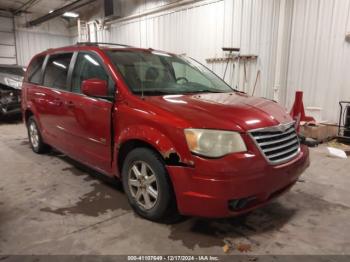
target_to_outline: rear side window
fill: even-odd
[[[44,61],[45,56],[41,56],[34,58],[34,59],[28,68],[28,82],[35,84],[41,84],[42,78],[42,65]]]
[[[68,90],[67,82],[67,78],[70,62],[73,55],[73,53],[63,53],[65,54],[50,55],[49,59],[46,66],[44,77],[44,86],[55,88],[59,89]]]

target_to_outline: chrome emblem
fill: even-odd
[[[280,124],[280,125],[275,127],[278,131],[283,132],[284,132],[293,125],[290,123],[287,124]]]

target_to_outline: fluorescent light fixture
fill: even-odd
[[[74,12],[66,12],[61,16],[66,17],[75,18],[79,17],[79,14]]]

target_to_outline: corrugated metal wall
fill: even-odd
[[[66,46],[72,44],[72,39],[70,36],[49,34],[49,33],[30,31],[16,30],[16,42],[18,53],[18,64],[20,65],[27,66],[31,58],[36,54],[50,48]]]
[[[31,58],[38,53],[47,49],[50,48],[65,46],[72,44],[72,39],[70,30],[67,27],[67,23],[63,19],[57,18],[41,24],[37,26],[28,28],[26,25],[28,21],[29,21],[36,17],[29,13],[28,14],[24,14],[15,17],[15,26],[16,44],[18,56],[18,64],[20,65],[27,66]]]
[[[0,64],[9,64],[11,65],[16,64],[16,47],[15,43],[14,26],[13,17],[7,16],[0,14]]]
[[[323,119],[328,120],[337,121],[338,107],[339,100],[350,100],[350,43],[345,41],[346,32],[350,32],[350,0],[294,0],[294,13],[293,17],[290,54],[288,73],[287,105],[292,105],[295,91],[299,89],[304,91],[304,105],[310,106],[322,107],[322,111]]]
[[[235,63],[235,71],[231,64],[226,77],[227,82],[234,86],[251,94],[257,71],[261,69],[261,77],[258,82],[256,95],[273,98],[275,87],[279,88],[278,93],[279,101],[290,108],[294,100],[295,90],[304,90],[304,103],[306,107],[311,106],[323,107],[323,119],[337,122],[338,100],[350,100],[350,74],[346,72],[350,67],[350,43],[345,41],[345,34],[350,31],[350,0],[221,0],[215,1],[201,1],[197,3],[157,14],[145,16],[129,21],[113,24],[110,30],[98,32],[98,39],[145,47],[150,47],[178,53],[185,53],[204,63],[206,58],[217,57],[224,57],[221,46],[241,47],[241,54],[255,54],[259,56],[258,61],[248,63],[246,67],[247,82],[244,81],[244,68],[242,63]],[[285,2],[286,9],[290,14],[290,18],[286,17],[283,35],[284,40],[281,58],[276,57],[276,51],[279,35],[278,28],[280,16],[280,5]],[[223,76],[224,64],[206,64],[219,75]],[[144,0],[144,7],[139,3],[133,14],[147,10],[147,0]],[[282,73],[275,80],[276,60],[281,59],[280,63],[282,68],[277,69]],[[130,6],[136,1],[130,1],[128,10],[133,10]],[[163,6],[170,1],[162,1]]]
[[[257,89],[256,95],[273,98],[273,86],[275,66],[276,43],[279,6],[280,0],[218,0],[216,1],[201,1],[197,3],[172,9],[158,14],[150,15],[124,22],[112,24],[110,31],[98,31],[98,41],[109,41],[143,47],[150,47],[180,54],[185,53],[205,64],[215,71],[218,75],[223,76],[225,63],[207,64],[205,59],[216,57],[224,57],[225,53],[220,49],[224,46],[231,47],[241,47],[241,54],[255,54],[259,56],[258,60],[253,62],[246,62],[246,83],[243,83],[244,69],[243,62],[235,62],[235,67],[230,63],[225,80],[233,86],[251,93],[258,69],[261,69],[261,76]],[[148,9],[139,7],[139,11]]]

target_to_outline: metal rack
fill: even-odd
[[[340,111],[338,129],[338,136],[339,138],[350,142],[350,101],[340,101],[339,103],[340,107]]]
[[[206,61],[208,63],[217,63],[230,61],[241,60],[255,60],[259,57],[256,55],[246,54],[248,55],[236,55],[234,56],[232,55],[225,57],[207,58]]]

